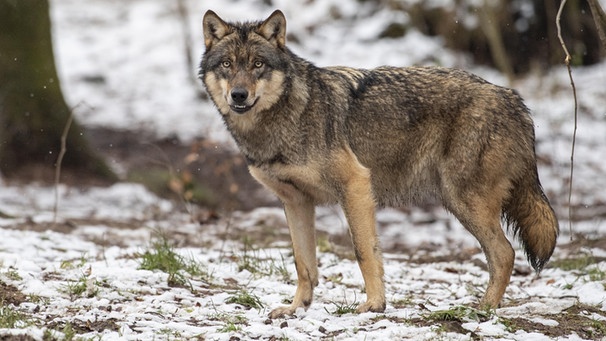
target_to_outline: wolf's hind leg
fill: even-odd
[[[318,272],[316,256],[316,243],[314,223],[315,216],[314,211],[314,203],[304,198],[297,202],[285,202],[284,206],[293,246],[296,270],[298,277],[298,283],[295,295],[291,305],[279,307],[270,312],[269,317],[273,319],[291,315],[300,307],[306,309],[310,306],[313,298],[313,290],[318,284]]]
[[[463,198],[450,208],[464,226],[479,242],[487,260],[489,275],[489,281],[487,289],[483,297],[480,302],[480,306],[484,308],[497,308],[509,283],[514,263],[514,251],[503,230],[500,223],[501,207],[501,202],[498,200],[494,200],[474,194]]]

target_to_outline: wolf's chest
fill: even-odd
[[[337,194],[325,176],[323,176],[323,166],[318,164],[311,162],[304,165],[288,165],[282,164],[264,165],[263,167],[249,166],[249,170],[252,176],[284,201],[295,201],[300,197],[305,197],[311,199],[316,204],[329,204],[338,202]]]

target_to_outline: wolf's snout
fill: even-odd
[[[231,109],[238,114],[242,114],[250,110],[255,103],[249,103],[248,99],[249,93],[247,89],[242,87],[235,87],[230,91],[229,96],[232,98],[229,104]]]
[[[244,104],[244,103],[248,97],[248,92],[246,89],[242,88],[233,88],[231,91],[231,97],[235,104]]]

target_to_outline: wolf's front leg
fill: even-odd
[[[315,218],[314,207],[313,203],[306,198],[295,202],[284,202],[286,216],[292,241],[295,260],[295,264],[298,277],[298,284],[294,298],[291,305],[287,306],[279,307],[270,312],[269,317],[273,319],[282,317],[288,315],[293,315],[297,309],[301,307],[307,309],[311,304],[313,297],[313,290],[318,284],[318,272],[316,256],[316,243],[314,222]]]
[[[384,271],[382,257],[378,239],[376,234],[374,204],[371,196],[361,196],[357,193],[343,201],[343,206],[349,225],[356,258],[362,273],[365,284],[367,296],[367,301],[359,305],[357,309],[359,313],[371,311],[374,312],[384,312],[386,305],[384,283]]]
[[[349,154],[341,154],[339,160],[340,178],[342,185],[342,194],[341,203],[349,225],[356,258],[364,279],[367,296],[367,301],[358,306],[357,312],[384,312],[386,305],[384,283],[384,272],[382,256],[376,231],[375,204],[371,186],[370,171],[358,162],[356,157],[349,150]]]

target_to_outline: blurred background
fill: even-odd
[[[119,181],[140,182],[157,194],[224,212],[278,204],[251,179],[219,116],[197,79],[198,63],[203,51],[201,22],[204,12],[210,8],[226,20],[262,20],[278,7],[287,15],[287,45],[296,53],[320,66],[341,65],[369,68],[381,65],[437,65],[467,69],[497,84],[518,89],[534,113],[541,180],[560,217],[567,214],[571,139],[574,119],[574,101],[555,24],[559,2],[536,0],[301,0],[215,1],[187,0],[0,0],[0,172],[4,183],[53,183],[58,159],[62,160],[61,182],[75,186],[105,185]],[[575,219],[601,222],[606,216],[606,50],[600,39],[588,0],[570,0],[561,15],[562,35],[570,51],[579,99],[579,127],[573,200]],[[606,8],[606,0],[595,2]],[[61,155],[62,139],[66,154]]]

